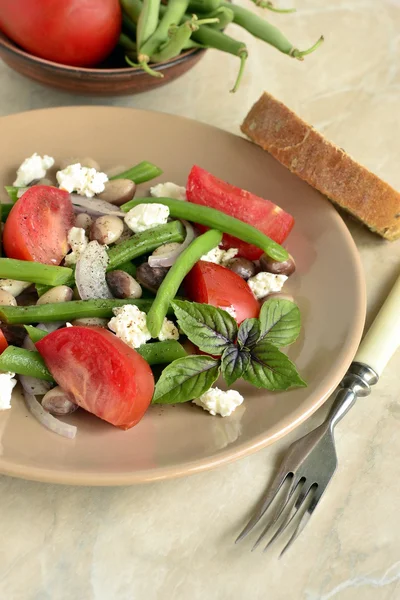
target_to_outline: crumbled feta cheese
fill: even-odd
[[[74,326],[69,322],[66,322],[66,327],[69,328]]]
[[[150,188],[150,192],[151,196],[156,197],[160,197],[176,199],[186,201],[186,189],[183,187],[178,185],[171,182],[164,182]]]
[[[158,337],[160,341],[171,340],[179,340],[179,333],[178,329],[174,323],[168,319],[164,318],[163,324]]]
[[[228,262],[238,254],[238,248],[231,248],[227,250],[223,250],[217,246],[201,257],[201,260],[205,261],[210,262],[224,266],[226,266]]]
[[[244,399],[240,393],[234,390],[223,391],[216,387],[210,389],[201,396],[193,401],[193,403],[201,407],[205,410],[209,411],[211,415],[215,415],[219,414],[223,417],[231,415],[237,406],[241,405]]]
[[[85,229],[77,227],[73,227],[69,230],[68,237],[68,242],[71,247],[72,252],[66,255],[65,260],[65,265],[69,267],[70,266],[75,264],[85,250],[88,244],[88,239],[86,235]]]
[[[142,311],[135,305],[125,305],[113,309],[114,317],[109,321],[108,326],[120,339],[132,348],[137,348],[144,344],[151,339],[151,335],[147,328],[146,313]]]
[[[261,299],[271,293],[280,292],[285,282],[288,278],[287,276],[279,274],[274,274],[266,272],[261,272],[256,275],[248,279],[247,282],[250,288],[257,299]]]
[[[13,389],[17,382],[14,378],[16,373],[6,372],[2,372],[0,375],[0,410],[5,410],[11,408],[11,398]]]
[[[221,309],[227,312],[236,320],[237,318],[235,307],[232,305],[228,306],[220,306]]]
[[[30,184],[32,181],[44,178],[46,174],[47,169],[51,168],[54,164],[54,158],[47,155],[41,156],[35,153],[30,157],[25,159],[18,169],[17,172],[17,177],[13,184],[15,186],[20,187],[24,187]]]
[[[125,216],[125,223],[135,234],[157,226],[167,223],[169,215],[169,208],[161,204],[156,203],[152,204],[140,204],[131,209]]]
[[[92,197],[96,194],[103,192],[105,188],[104,184],[109,180],[105,173],[97,171],[93,168],[89,168],[82,166],[79,162],[68,166],[64,169],[57,172],[56,177],[60,188],[70,193],[75,192],[83,196]]]

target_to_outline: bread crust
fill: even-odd
[[[327,140],[311,126],[305,122],[281,102],[265,92],[250,110],[241,126],[242,132],[254,142],[267,151],[290,170],[326,196],[334,203],[361,221],[370,229],[388,240],[394,240],[400,237],[400,194],[378,177],[353,159],[343,150]]]

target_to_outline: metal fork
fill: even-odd
[[[337,465],[337,458],[333,434],[335,426],[355,403],[358,397],[370,395],[372,385],[377,383],[379,376],[372,368],[360,362],[353,362],[340,384],[334,402],[326,419],[322,424],[290,446],[280,468],[259,507],[237,539],[236,544],[251,532],[276,498],[277,501],[275,513],[254,544],[253,551],[274,527],[278,527],[266,545],[264,551],[287,531],[289,526],[296,523],[293,533],[281,552],[280,557],[289,548],[307,524],[335,472]],[[277,496],[284,484],[286,488],[278,500]]]

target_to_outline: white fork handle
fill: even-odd
[[[400,275],[363,340],[354,359],[355,362],[363,363],[369,366],[380,376],[389,361],[400,345]]]

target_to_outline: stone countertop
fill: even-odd
[[[346,600],[396,600],[400,598],[400,562],[398,517],[400,508],[400,412],[398,376],[400,357],[397,353],[370,397],[361,400],[336,430],[339,467],[327,493],[300,539],[279,562],[274,554],[249,553],[250,543],[234,546],[232,542],[264,490],[278,458],[293,439],[299,437],[323,418],[325,407],[289,436],[265,450],[222,468],[180,480],[123,488],[76,488],[28,482],[1,476],[0,481],[0,598],[7,600]],[[334,0],[297,0],[298,15],[266,15],[302,47],[311,44],[323,32],[326,40],[322,49],[299,64],[241,33],[240,37],[249,45],[250,56],[241,89],[236,95],[228,94],[238,66],[235,59],[210,50],[193,71],[164,88],[137,96],[105,99],[73,96],[42,87],[16,74],[0,62],[0,114],[60,105],[107,104],[152,109],[183,115],[238,133],[240,121],[265,88],[283,101],[327,136],[398,189],[400,185],[400,0]],[[349,222],[364,264],[368,291],[368,318],[370,322],[398,274],[400,243],[385,243],[356,224]]]

